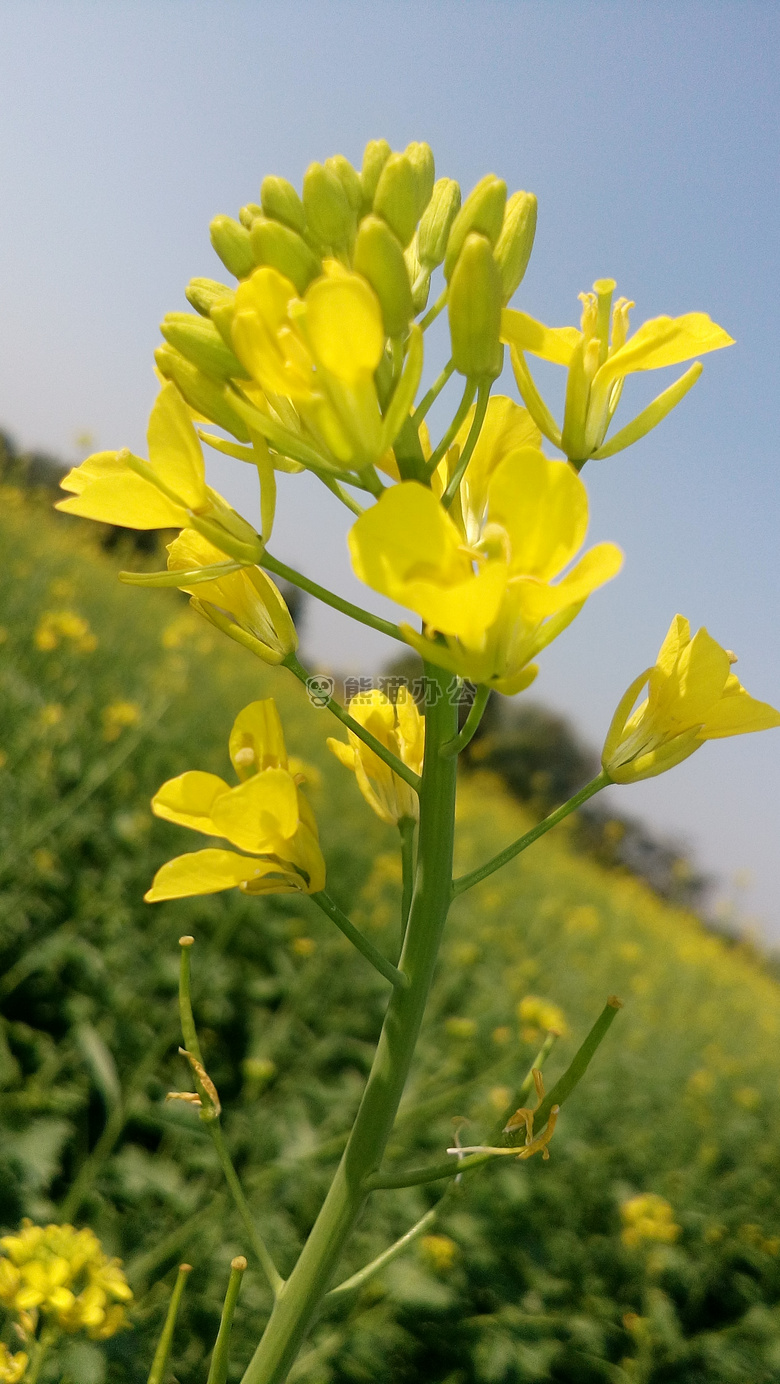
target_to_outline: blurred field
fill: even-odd
[[[313,1219],[358,1100],[384,1010],[385,985],[309,902],[227,896],[149,907],[140,898],[161,861],[196,844],[190,833],[152,819],[147,801],[164,778],[195,767],[229,775],[227,737],[235,712],[256,696],[277,696],[291,752],[306,760],[333,894],[391,954],[400,885],[394,833],[374,818],[323,743],[334,727],[286,674],[267,669],[191,615],[179,593],[130,591],[114,580],[128,554],[103,554],[88,528],[56,519],[9,487],[2,492],[0,535],[4,578],[0,614],[0,1223],[13,1228],[23,1215],[88,1223],[125,1262],[136,1294],[135,1329],[99,1347],[78,1345],[53,1363],[50,1379],[138,1384],[145,1380],[175,1266],[182,1257],[194,1264],[177,1339],[175,1379],[202,1382],[231,1256],[247,1250],[196,1114],[163,1099],[189,1083],[177,1053],[177,936],[192,932],[197,1015],[208,1067],[223,1100],[226,1133],[253,1206],[284,1272]],[[570,849],[562,829],[458,902],[452,916],[418,1062],[388,1157],[403,1162],[439,1156],[452,1140],[452,1117],[465,1116],[464,1142],[487,1138],[539,1045],[522,999],[536,995],[562,1008],[569,1028],[549,1060],[554,1079],[611,992],[626,1003],[596,1060],[560,1119],[549,1162],[510,1163],[473,1175],[450,1200],[436,1232],[318,1325],[295,1376],[301,1381],[445,1381],[449,1384],[618,1381],[769,1384],[780,1376],[780,988],[754,957],[707,934],[693,917],[662,903],[635,880],[603,869]],[[492,778],[475,775],[464,781],[459,810],[459,869],[470,868],[522,831],[528,820]],[[438,1185],[375,1195],[344,1265],[345,1277],[406,1229],[444,1190]],[[645,1191],[667,1199],[680,1230],[675,1241],[623,1242],[620,1206]],[[232,1378],[239,1379],[270,1304],[251,1260],[238,1309]]]

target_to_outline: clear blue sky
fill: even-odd
[[[587,468],[594,538],[615,538],[626,551],[626,569],[546,655],[536,690],[598,744],[624,686],[653,658],[673,613],[680,611],[741,655],[738,670],[752,693],[780,705],[778,410],[778,109],[780,105],[780,9],[773,4],[636,2],[430,3],[199,3],[195,0],[74,3],[4,0],[0,74],[5,114],[0,140],[2,327],[0,331],[0,423],[23,444],[72,455],[74,434],[88,428],[101,446],[141,446],[155,387],[150,363],[162,313],[181,306],[188,277],[221,272],[208,244],[208,220],[256,198],[263,174],[280,172],[299,184],[306,163],[339,150],[358,162],[366,139],[384,134],[397,149],[413,138],[431,142],[439,169],[469,187],[487,170],[540,197],[538,244],[516,304],[554,324],[577,321],[577,293],[607,274],[637,303],[633,323],[662,312],[706,309],[736,337],[738,345],[706,360],[704,377],[669,421],[631,452]],[[643,786],[612,791],[615,805],[690,841],[701,864],[728,879],[746,868],[754,881],[740,906],[780,941],[777,798],[780,790],[780,731],[707,746],[678,770]],[[275,551],[350,592],[342,517],[305,477],[285,486]],[[364,672],[387,657],[381,640],[363,640],[328,615],[307,642],[319,660]],[[254,498],[238,463],[214,481],[251,514]],[[624,406],[646,398],[646,387],[633,384]]]

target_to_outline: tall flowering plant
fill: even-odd
[[[465,876],[452,878],[458,758],[478,728],[491,689],[509,696],[522,692],[537,674],[536,660],[621,567],[622,555],[612,542],[585,548],[589,500],[581,473],[586,461],[614,455],[654,428],[699,379],[702,355],[733,343],[704,312],[652,319],[631,332],[631,303],[605,278],[583,295],[580,326],[548,327],[509,303],[521,285],[535,237],[536,197],[487,174],[464,200],[456,181],[435,175],[433,153],[421,142],[396,153],[383,139],[368,144],[359,173],[342,155],[308,167],[300,193],[282,177],[267,176],[257,202],[211,222],[211,243],[233,282],[194,278],[185,291],[193,311],[166,315],[155,362],[162,385],[149,425],[148,460],[124,450],[92,455],[64,479],[64,511],[134,528],[177,528],[165,572],[122,575],[129,583],[182,589],[200,614],[258,658],[289,670],[347,731],[327,742],[373,812],[398,831],[403,877],[399,953],[385,956],[346,916],[328,890],[327,869],[303,776],[289,757],[273,699],[253,703],[240,713],[228,737],[234,784],[195,767],[161,786],[152,803],[154,813],[216,842],[179,856],[159,869],[146,896],[150,903],[237,888],[248,894],[308,894],[388,982],[388,1005],[376,1053],[343,1157],[297,1262],[284,1279],[248,1207],[221,1133],[219,1096],[204,1065],[189,999],[190,937],[182,938],[180,1001],[184,1048],[195,1090],[173,1094],[200,1109],[275,1304],[244,1376],[245,1384],[284,1381],[323,1302],[346,1297],[434,1222],[435,1207],[395,1245],[343,1283],[336,1282],[341,1253],[369,1199],[384,1188],[443,1183],[497,1159],[547,1158],[562,1105],[583,1074],[621,1005],[611,997],[565,1073],[546,1094],[540,1067],[556,1036],[552,1028],[498,1134],[484,1144],[450,1149],[429,1166],[385,1168],[383,1160],[415,1051],[451,901],[493,873],[601,789],[663,772],[714,738],[778,726],[780,713],[749,695],[731,669],[734,656],[676,615],[656,661],[627,689],[608,731],[599,775],[537,826]],[[274,577],[289,581],[345,615],[417,651],[424,661],[423,697],[372,691],[344,705],[298,661],[297,631]],[[279,472],[311,472],[352,514],[348,549],[357,578],[409,612],[398,625],[375,616],[271,556]],[[256,468],[260,489],[259,521],[251,524],[206,483],[202,445]],[[626,376],[692,361],[687,370],[632,420],[615,424]],[[560,425],[542,398],[528,361],[535,356],[567,368],[564,416]],[[226,1378],[228,1333],[244,1263],[234,1268],[209,1381]],[[450,350],[437,375],[427,359],[426,332],[446,312]],[[450,423],[432,440],[427,422],[433,403],[451,389],[455,397]],[[162,1377],[183,1277],[179,1282],[151,1378]],[[508,347],[520,400],[494,392]],[[464,724],[457,717],[466,684],[474,686]]]

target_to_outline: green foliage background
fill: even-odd
[[[150,907],[141,898],[157,865],[195,843],[190,833],[151,818],[148,799],[164,779],[194,767],[229,775],[227,735],[235,713],[256,696],[277,697],[291,751],[312,765],[311,791],[334,896],[389,954],[394,948],[400,882],[395,835],[374,818],[323,744],[334,729],[287,674],[266,668],[192,617],[179,593],[131,591],[116,583],[117,560],[100,552],[83,526],[62,521],[6,486],[0,507],[3,589],[0,617],[0,1224],[12,1229],[23,1215],[88,1223],[124,1261],[136,1295],[133,1330],[100,1348],[76,1341],[52,1361],[49,1379],[137,1384],[145,1380],[177,1262],[194,1264],[176,1339],[175,1378],[185,1384],[204,1380],[232,1255],[248,1251],[197,1115],[163,1097],[190,1084],[177,1050],[177,937],[192,932],[196,1011],[206,1063],[223,1099],[225,1131],[250,1200],[284,1273],[313,1220],[361,1093],[387,996],[384,984],[307,900],[251,900],[238,893]],[[484,1140],[521,1080],[539,1043],[518,1024],[517,1005],[530,992],[560,1004],[571,1027],[549,1059],[550,1079],[560,1071],[611,992],[626,1003],[593,1066],[560,1118],[549,1163],[504,1163],[464,1180],[437,1226],[456,1246],[447,1268],[418,1246],[318,1325],[295,1373],[305,1381],[446,1381],[450,1384],[645,1380],[658,1384],[768,1384],[780,1376],[780,1072],[780,988],[753,955],[707,934],[694,917],[661,902],[637,881],[582,857],[562,829],[455,905],[416,1067],[389,1156],[402,1162],[440,1156],[452,1139],[452,1117],[467,1116],[466,1141]],[[464,781],[459,813],[459,869],[471,868],[528,823],[494,777],[474,771]],[[375,1194],[350,1250],[345,1277],[407,1229],[443,1190],[433,1186]],[[641,1190],[668,1197],[682,1230],[677,1245],[628,1250],[620,1239],[620,1203]],[[232,1378],[239,1379],[271,1304],[251,1257],[236,1317]],[[91,653],[66,639],[53,651],[35,647],[40,617],[65,609],[85,618],[98,641]],[[107,741],[104,712],[119,700],[138,705],[141,720]]]

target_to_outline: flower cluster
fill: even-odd
[[[77,1230],[70,1225],[37,1226],[25,1219],[20,1232],[0,1238],[0,1300],[26,1331],[34,1330],[39,1313],[63,1332],[73,1333],[84,1330],[93,1339],[106,1339],[127,1325],[125,1307],[133,1299],[119,1260],[106,1256],[97,1237],[88,1229]],[[11,1379],[22,1378],[21,1374],[10,1373],[3,1377]]]
[[[674,1243],[679,1236],[681,1227],[675,1223],[673,1209],[669,1202],[657,1194],[648,1193],[635,1196],[622,1204],[620,1209],[623,1226],[621,1237],[625,1245],[630,1248],[637,1248],[644,1242]]]
[[[0,1342],[0,1384],[17,1384],[24,1378],[29,1358],[26,1352],[22,1351],[12,1354],[4,1344]]]
[[[87,653],[93,652],[97,646],[97,639],[84,618],[71,610],[46,612],[41,616],[34,634],[34,641],[36,648],[43,652],[54,651],[64,644],[68,644],[78,652]]]

